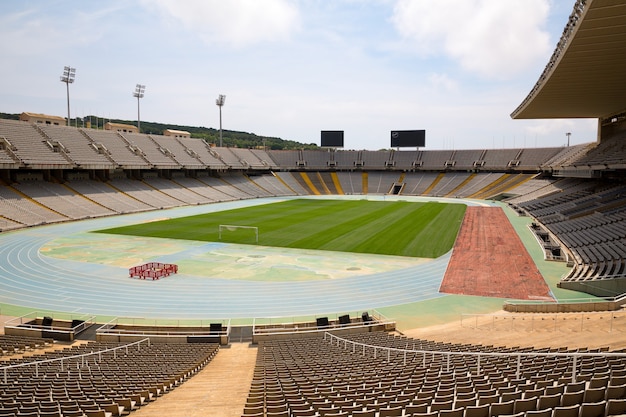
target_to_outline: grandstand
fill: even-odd
[[[93,289],[81,286],[78,280],[96,275],[84,262],[37,264],[39,255],[24,249],[23,241],[45,239],[46,225],[66,226],[71,239],[84,221],[150,221],[169,215],[166,209],[220,211],[220,207],[240,207],[237,203],[332,195],[333,198],[422,199],[502,207],[512,223],[527,221],[542,258],[567,271],[549,288],[558,300],[557,290],[577,290],[577,303],[562,303],[568,313],[538,314],[555,305],[544,301],[519,303],[517,310],[538,313],[478,316],[472,329],[404,327],[372,309],[377,297],[354,285],[341,294],[322,293],[333,287],[326,282],[304,285],[315,300],[305,306],[314,312],[284,325],[293,312],[279,309],[287,300],[271,298],[285,289],[297,299],[291,283],[254,288],[266,300],[263,309],[275,309],[261,320],[256,315],[261,305],[246,305],[240,317],[257,320],[239,327],[220,317],[202,317],[199,325],[180,324],[174,291],[167,295],[160,311],[153,311],[153,304],[141,304],[144,289],[135,285],[169,285],[172,280],[133,282],[127,291],[139,307],[151,306],[139,315],[127,306],[116,306],[130,316],[109,321],[99,340],[74,342],[71,347],[40,336],[1,335],[0,416],[234,415],[249,416],[605,417],[626,414],[626,356],[622,333],[626,331],[621,296],[626,292],[626,88],[621,79],[626,72],[626,4],[609,0],[577,0],[564,34],[544,72],[512,118],[593,117],[598,119],[598,141],[570,147],[456,150],[276,150],[213,147],[199,139],[49,125],[0,119],[0,240],[4,252],[16,255],[3,260],[0,286],[3,286],[2,315],[34,308],[28,302],[13,306],[11,301],[28,295],[33,304],[49,302],[50,314],[63,312],[57,307],[70,299],[73,291],[86,291],[81,309],[124,304],[122,294],[109,294],[105,283]],[[224,399],[196,392],[194,400],[176,396],[204,371],[214,372],[220,357],[233,362],[218,365],[232,374],[244,371],[236,401],[232,392],[216,391],[233,403],[224,407]],[[471,309],[475,299],[450,297],[453,301],[398,299],[383,305],[402,320],[430,309],[444,317],[447,310]],[[370,297],[372,304],[358,304],[373,316],[321,310],[321,299]],[[20,287],[20,294],[1,281],[46,276],[42,295],[34,286]],[[241,284],[225,280],[207,285],[209,293],[222,285],[235,299],[243,293]],[[500,310],[505,300],[486,301],[476,312]],[[217,310],[234,301],[211,299],[200,293],[200,303],[214,303]],[[46,294],[47,285],[65,280],[67,288]],[[394,286],[393,275],[380,274],[379,286]],[[205,249],[193,243],[177,252],[195,254]],[[223,375],[211,383],[211,390],[226,383]],[[219,326],[219,343],[206,343]],[[75,281],[66,276],[67,271],[81,271]],[[235,361],[252,356],[255,365]],[[37,331],[50,332],[51,328],[37,323]],[[594,51],[594,59],[587,60],[582,52]],[[494,285],[506,285],[493,272]],[[381,288],[372,290],[380,298],[387,296]],[[256,254],[245,262],[257,261],[265,255]],[[185,402],[192,402],[197,410],[182,407]],[[514,337],[512,327],[526,329]],[[586,323],[594,322],[595,330],[586,330]],[[18,331],[32,330],[26,323]],[[98,339],[96,332],[83,338]]]

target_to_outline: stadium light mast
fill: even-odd
[[[571,132],[567,132],[566,134],[567,138],[567,147],[571,146],[570,145],[570,140]]]
[[[73,83],[75,79],[75,75],[76,69],[69,66],[65,66],[63,73],[60,78],[60,81],[66,83],[67,99],[67,114],[68,112],[67,121],[67,126],[70,126],[70,105],[69,88],[69,84]]]
[[[137,114],[138,112],[137,119],[137,123],[138,133],[140,133],[140,99],[144,97],[145,89],[145,85],[137,84],[135,90],[133,94],[134,97],[137,98]]]
[[[219,108],[219,146],[222,147],[222,108],[225,103],[225,100],[226,96],[221,94],[220,94],[216,100],[216,104]]]

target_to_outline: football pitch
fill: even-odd
[[[453,247],[467,205],[434,202],[378,201],[356,200],[323,200],[295,199],[288,201],[192,216],[144,223],[97,231],[102,233],[228,243],[247,244],[256,244],[256,230],[258,230],[258,245],[289,248],[322,250],[429,258],[436,258],[446,253]],[[220,225],[253,227],[257,228],[222,227],[220,233]]]

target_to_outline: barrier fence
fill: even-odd
[[[543,313],[523,313],[501,314],[462,314],[460,321],[461,327],[481,330],[500,331],[547,332],[570,331],[583,331],[588,330],[612,332],[626,332],[626,311],[605,311],[602,312]]]
[[[77,364],[77,370],[85,366],[85,359],[89,357],[97,357],[100,362],[102,359],[102,353],[113,352],[115,359],[117,356],[117,352],[121,350],[128,355],[129,348],[136,346],[137,350],[141,350],[141,345],[146,344],[150,346],[150,338],[146,338],[141,340],[121,346],[104,349],[99,351],[76,355],[66,356],[58,358],[37,361],[17,364],[6,366],[0,366],[0,369],[3,373],[3,380],[6,385],[8,382],[8,373],[9,369],[24,367],[35,367],[35,376],[39,377],[39,367],[44,364],[60,362],[61,372],[64,372],[64,363],[76,359],[80,358],[80,363]]]
[[[578,368],[582,358],[591,357],[609,357],[626,358],[626,353],[608,352],[469,352],[437,351],[406,349],[394,348],[382,346],[371,345],[346,339],[331,333],[324,333],[324,340],[339,347],[343,346],[344,350],[350,350],[354,353],[361,352],[362,356],[366,356],[367,352],[371,352],[374,358],[381,358],[390,363],[392,354],[403,356],[403,365],[407,365],[407,358],[414,358],[417,356],[422,356],[423,366],[426,367],[428,358],[433,360],[438,357],[442,358],[446,365],[446,371],[451,371],[452,357],[476,357],[476,372],[478,375],[481,371],[481,360],[488,357],[510,358],[515,359],[516,365],[515,378],[522,378],[523,365],[522,361],[524,358],[543,357],[563,357],[571,359],[571,382],[577,382],[578,375],[582,373]]]

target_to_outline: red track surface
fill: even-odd
[[[447,293],[517,299],[551,299],[549,288],[502,209],[498,207],[478,207],[468,206],[460,229],[447,270],[439,292]]]

